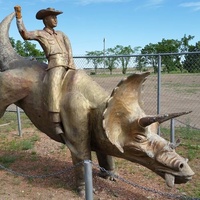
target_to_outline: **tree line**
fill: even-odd
[[[9,38],[12,46],[18,54],[22,56],[22,57],[26,57],[32,59],[38,58],[42,61],[46,61],[46,60],[44,52],[38,49],[37,50],[36,44],[33,43],[25,40],[23,42],[19,40],[15,41],[15,39],[11,37]]]
[[[173,71],[187,72],[194,73],[200,72],[200,54],[187,54],[187,52],[196,52],[200,51],[200,41],[194,45],[190,45],[190,41],[195,37],[188,34],[188,36],[184,35],[184,37],[179,40],[171,39],[162,39],[162,41],[157,43],[150,43],[142,48],[140,47],[131,48],[131,46],[125,46],[118,45],[113,48],[106,49],[106,51],[91,51],[87,52],[86,56],[100,56],[98,57],[88,57],[86,61],[93,63],[95,70],[104,63],[106,68],[108,68],[112,74],[112,70],[119,66],[122,68],[122,73],[126,74],[129,62],[131,61],[131,57],[127,55],[131,55],[135,53],[139,54],[135,58],[136,68],[141,71],[146,70],[146,66],[153,67],[155,74],[158,70],[158,55],[162,53],[162,71],[169,73]],[[175,53],[185,53],[184,58],[179,54]],[[165,55],[165,53],[172,53],[169,55]],[[123,54],[125,56],[119,56]]]
[[[190,45],[190,41],[194,39],[194,36],[188,35],[189,36],[184,35],[180,40],[170,39],[163,39],[159,42],[154,44],[150,43],[146,45],[142,48],[138,46],[133,48],[130,45],[128,46],[117,45],[113,48],[108,48],[101,51],[86,51],[86,59],[88,63],[92,63],[96,74],[98,68],[102,68],[109,69],[111,75],[114,68],[120,67],[122,69],[122,73],[126,74],[129,65],[131,61],[131,55],[138,54],[134,61],[138,70],[143,71],[148,67],[153,67],[155,73],[158,69],[158,54],[173,53],[169,56],[162,55],[162,71],[169,73],[175,71],[194,73],[200,72],[200,54],[187,54],[187,52],[196,52],[200,51],[200,41],[194,45]],[[10,38],[11,44],[18,54],[24,57],[41,58],[42,61],[46,61],[45,57],[44,52],[37,49],[35,44],[30,42],[26,41],[21,42],[20,40],[15,41],[13,38]],[[185,53],[184,58],[179,54],[175,53]]]

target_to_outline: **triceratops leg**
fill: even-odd
[[[65,100],[61,105],[61,116],[64,129],[65,133],[65,137],[68,142],[72,145],[72,149],[70,149],[72,157],[73,163],[75,165],[79,165],[75,167],[75,173],[77,185],[78,192],[81,194],[84,193],[84,184],[85,186],[84,177],[84,165],[82,164],[78,164],[86,160],[91,160],[91,156],[90,137],[88,127],[88,114],[90,110],[90,106],[89,103],[82,94],[73,92],[66,96]]]
[[[112,156],[107,155],[100,152],[96,152],[97,157],[100,167],[104,168],[102,169],[100,169],[100,171],[99,176],[106,179],[109,178],[111,180],[115,180],[113,176],[112,177],[112,173],[113,173],[115,168],[115,164]]]

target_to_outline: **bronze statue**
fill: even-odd
[[[15,6],[17,27],[18,27],[19,32],[24,40],[34,40],[38,41],[43,49],[48,60],[47,76],[45,77],[46,83],[46,90],[48,91],[47,95],[48,99],[47,103],[48,103],[50,117],[55,126],[56,134],[62,134],[63,130],[61,126],[60,111],[60,105],[61,91],[63,79],[69,69],[72,70],[76,69],[73,59],[71,45],[69,40],[67,36],[63,32],[59,31],[55,31],[54,29],[57,25],[57,15],[63,13],[52,8],[43,9],[37,12],[35,19],[42,20],[45,26],[43,30],[27,31],[25,27],[22,19],[21,10],[21,6]]]
[[[157,134],[158,124],[170,119],[188,113],[186,112],[156,116],[147,116],[142,108],[141,97],[142,86],[149,73],[137,74],[133,74],[120,82],[110,95],[89,76],[82,70],[69,70],[63,81],[63,85],[61,95],[60,111],[65,138],[68,142],[67,144],[71,153],[74,165],[83,161],[91,159],[91,151],[95,151],[98,159],[99,165],[107,170],[114,171],[114,163],[111,156],[119,157],[143,165],[154,172],[165,180],[167,185],[171,187],[175,184],[185,183],[193,178],[194,173],[188,164],[188,160],[177,154],[175,150],[176,145],[171,144]],[[23,109],[26,114],[37,128],[46,134],[55,141],[63,143],[62,139],[55,131],[52,127],[52,123],[49,119],[48,114],[48,106],[44,104],[45,98],[43,94],[45,86],[43,80],[48,72],[46,64],[36,61],[31,61],[19,56],[12,47],[9,41],[8,33],[10,23],[15,15],[15,12],[6,17],[0,24],[0,72],[0,117],[2,117],[8,106],[13,103]],[[84,193],[84,169],[82,164],[75,168],[76,172],[77,188],[80,194]]]

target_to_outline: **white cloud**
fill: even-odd
[[[138,10],[139,8],[139,10],[142,9],[146,8],[149,9],[153,9],[151,8],[156,9],[162,6],[166,0],[146,0],[144,3],[134,9]]]
[[[40,0],[41,2],[54,3],[61,1],[63,0]]]
[[[195,12],[196,11],[200,10],[200,1],[198,2],[193,2],[183,3],[179,5],[182,7],[192,8]]]
[[[46,3],[55,3],[59,2],[72,3],[80,4],[81,5],[85,5],[97,3],[116,3],[129,2],[134,0],[38,0],[38,1]],[[0,0],[0,2],[2,1],[4,0]]]
[[[149,4],[153,5],[157,5],[163,3],[165,1],[163,0],[148,0]]]
[[[164,2],[164,0],[148,0],[145,5],[145,7],[160,7]]]
[[[41,2],[54,3],[61,2],[65,0],[40,0]]]
[[[82,5],[86,5],[96,3],[118,3],[132,1],[130,0],[78,0],[75,2]]]

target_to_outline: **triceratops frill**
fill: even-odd
[[[65,141],[71,152],[73,163],[76,164],[82,161],[91,159],[91,151],[96,151],[99,165],[110,171],[114,170],[114,164],[111,156],[123,158],[140,164],[150,169],[165,179],[168,186],[172,186],[176,183],[184,183],[191,179],[194,174],[188,164],[186,159],[182,157],[175,152],[174,146],[157,134],[157,129],[159,124],[167,120],[188,113],[186,112],[169,114],[158,116],[147,116],[144,112],[141,106],[141,88],[145,80],[149,73],[137,74],[133,74],[120,82],[110,95],[87,75],[83,70],[69,71],[63,81],[63,85],[61,103],[61,115],[64,132],[64,136],[56,135],[48,116],[47,102],[45,92],[45,84],[46,64],[35,61],[31,61],[16,54],[9,41],[8,33],[10,24],[15,14],[11,14],[4,19],[0,25],[0,86],[0,117],[3,115],[7,107],[13,103],[22,108],[36,127],[54,140],[62,143]],[[84,171],[82,165],[76,169],[77,186],[80,191],[84,191]]]

